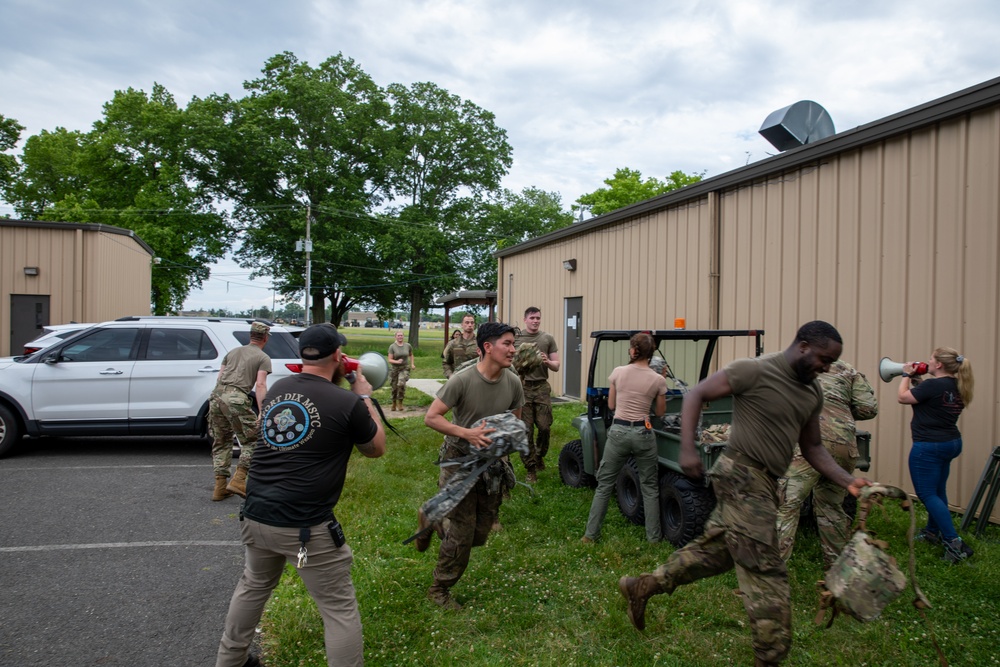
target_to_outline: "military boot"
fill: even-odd
[[[638,630],[645,630],[645,610],[648,599],[654,595],[666,591],[651,574],[643,574],[636,578],[624,576],[619,579],[619,590],[628,603],[627,612],[629,619]]]
[[[245,498],[246,496],[246,484],[248,469],[243,467],[238,466],[235,473],[226,488],[230,492]]]
[[[450,595],[449,589],[438,584],[434,584],[428,589],[427,596],[431,601],[445,609],[452,610],[460,610],[463,606],[455,600]]]
[[[222,475],[215,475],[215,485],[212,498],[213,501],[221,501],[233,495],[233,493],[227,489],[227,477]]]

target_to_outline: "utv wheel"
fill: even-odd
[[[558,465],[561,479],[565,485],[575,488],[592,488],[596,486],[596,479],[593,475],[586,473],[581,439],[568,442],[562,449],[559,456]]]
[[[636,525],[644,525],[645,517],[637,463],[633,457],[629,457],[620,472],[616,482],[616,493],[618,505],[621,512],[630,522]]]
[[[4,456],[10,452],[20,440],[22,435],[19,429],[19,424],[17,419],[11,411],[4,406],[0,405],[0,457]]]
[[[663,473],[660,477],[661,526],[663,537],[678,549],[700,535],[704,530],[704,525],[715,506],[715,497],[708,488],[701,486],[674,472],[670,471]]]

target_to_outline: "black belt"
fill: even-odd
[[[779,478],[771,474],[764,464],[751,458],[740,452],[732,450],[727,447],[724,451],[722,455],[727,457],[736,463],[765,473],[769,477],[773,480],[777,480]]]
[[[613,420],[614,424],[633,427],[641,426],[645,426],[648,420],[631,421],[615,418]]]

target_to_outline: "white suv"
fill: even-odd
[[[29,356],[0,360],[0,457],[7,453],[24,435],[205,435],[209,395],[214,387],[223,357],[230,350],[248,343],[251,320],[231,318],[157,317],[128,317],[94,326]],[[280,326],[274,326],[264,351],[272,358],[272,373],[268,377],[268,384],[301,370],[297,341]]]

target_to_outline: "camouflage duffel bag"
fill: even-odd
[[[873,502],[880,502],[879,498],[889,497],[899,499],[904,510],[910,513],[910,525],[908,533],[910,552],[910,577],[916,597],[913,604],[919,609],[930,608],[930,604],[919,589],[915,579],[913,545],[915,518],[911,501],[905,492],[895,487],[875,484],[864,488],[859,497],[858,528],[818,586],[820,590],[820,607],[815,622],[821,624],[828,608],[834,610],[827,627],[832,623],[838,612],[842,611],[860,621],[866,622],[878,618],[884,608],[902,594],[907,582],[894,557],[887,552],[888,544],[866,532],[866,520]]]

